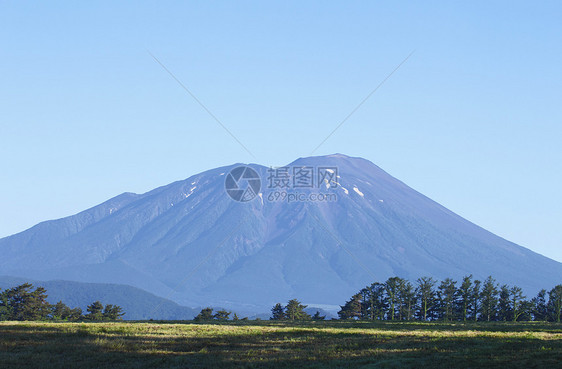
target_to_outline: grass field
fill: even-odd
[[[398,367],[465,368],[488,367],[553,368],[562,367],[562,324],[512,323],[452,323],[330,322],[282,323],[262,321],[210,324],[154,322],[82,323],[0,322],[0,368],[97,368],[101,367],[122,368],[173,368],[288,367],[327,368],[334,367],[373,368]]]

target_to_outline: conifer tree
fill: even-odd
[[[471,319],[475,321],[477,321],[479,317],[479,313],[481,308],[481,281],[479,280],[475,280],[470,294],[471,298],[470,308],[471,312]]]
[[[385,289],[387,297],[388,303],[388,308],[387,319],[390,318],[390,320],[395,320],[395,316],[398,311],[398,315],[400,311],[401,294],[403,287],[405,281],[401,278],[397,277],[390,277],[385,283]]]
[[[482,319],[488,321],[494,320],[496,315],[496,311],[498,300],[498,292],[497,285],[494,279],[490,275],[484,282],[480,295],[481,303],[481,311]]]
[[[287,304],[285,308],[285,315],[288,320],[306,320],[312,318],[303,310],[308,306],[302,304],[296,299],[291,299]]]
[[[73,308],[72,310],[71,308],[70,314],[68,317],[68,321],[78,321],[83,319],[82,310],[81,308]]]
[[[446,279],[442,281],[438,288],[439,312],[440,318],[446,321],[450,321],[454,319],[454,315],[456,304],[456,282],[450,278],[446,278]]]
[[[9,303],[9,298],[6,291],[2,291],[0,288],[0,321],[3,320],[8,320],[10,317],[12,313],[11,307]]]
[[[213,314],[213,309],[210,307],[206,307],[208,308],[203,308],[200,312],[194,319],[194,320],[199,321],[208,321],[213,320],[214,315]]]
[[[42,320],[47,319],[51,312],[51,305],[46,301],[47,297],[46,290],[42,287],[38,287],[34,290],[33,284],[26,283],[6,290],[3,294],[5,303],[3,303],[6,316],[5,320],[18,320],[22,321],[27,320]]]
[[[220,321],[224,321],[228,320],[231,313],[231,312],[224,310],[219,310],[214,314],[213,318]]]
[[[505,284],[500,287],[498,303],[498,312],[497,316],[498,320],[503,321],[507,321],[512,319],[513,314],[511,310],[510,288]]]
[[[312,316],[312,320],[318,321],[323,320],[325,320],[326,316],[324,315],[325,316],[320,315],[320,312],[319,311],[315,311],[317,312]]]
[[[350,300],[346,302],[344,306],[340,306],[341,310],[337,313],[341,320],[354,319],[361,319],[361,294],[354,294]]]
[[[471,304],[471,297],[473,285],[472,280],[472,275],[467,275],[469,276],[464,276],[462,282],[457,291],[457,307],[458,315],[462,321],[466,321],[469,317],[469,311]]]
[[[121,307],[117,305],[107,304],[104,309],[102,316],[104,320],[112,320],[110,321],[122,320],[122,316],[126,313],[123,312]]]
[[[25,283],[23,284],[0,292],[0,320],[45,320],[49,319],[54,320],[77,321],[85,319],[98,321],[105,320],[118,320],[124,314],[121,307],[114,305],[106,305],[105,311],[101,302],[97,301],[88,306],[88,312],[87,316],[82,316],[82,309],[78,308],[71,309],[67,305],[60,301],[53,305],[49,304],[46,299],[48,297],[45,289],[41,287],[34,288],[32,284]]]
[[[269,319],[272,320],[283,320],[286,318],[285,314],[285,310],[284,306],[280,303],[278,303],[271,309],[272,315],[273,316]]]
[[[87,310],[88,314],[84,317],[88,320],[95,321],[99,321],[103,320],[103,310],[104,308],[100,301],[96,301],[90,305],[87,306]]]
[[[380,320],[384,320],[387,307],[387,303],[385,290],[385,286],[381,283],[375,282],[361,290],[361,312],[362,318],[373,320],[377,319]]]
[[[559,323],[561,321],[562,307],[562,285],[557,285],[548,293],[549,297],[548,306],[549,315],[551,320]]]
[[[414,317],[415,308],[417,300],[415,290],[413,286],[409,281],[404,281],[406,282],[402,284],[402,288],[400,294],[401,299],[400,306],[401,306],[400,313],[400,318],[406,320],[410,320]]]
[[[513,314],[512,319],[513,321],[517,321],[529,308],[529,304],[525,300],[526,296],[523,295],[521,288],[517,286],[513,286],[510,290],[511,307],[510,307]]]
[[[61,301],[59,301],[54,306],[53,304],[51,308],[52,310],[51,315],[52,319],[57,320],[68,320],[68,319],[71,314],[71,309],[65,304]]]
[[[543,288],[537,295],[537,296],[531,299],[532,309],[531,311],[533,320],[538,321],[546,321],[548,318],[548,311],[546,297],[547,292]]]
[[[434,289],[436,282],[433,278],[429,277],[422,277],[417,280],[417,286],[416,290],[418,303],[419,307],[418,311],[418,315],[421,320],[426,321],[429,319],[433,311],[436,299],[436,293]]]

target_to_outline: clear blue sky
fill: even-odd
[[[71,215],[125,191],[142,192],[211,168],[238,162],[256,162],[266,165],[283,165],[309,153],[379,82],[415,48],[415,54],[318,150],[317,154],[341,153],[367,158],[407,184],[468,219],[508,239],[562,262],[562,48],[562,2],[471,1],[467,2],[278,2],[96,2],[0,2],[0,237],[16,233],[41,221]],[[256,156],[253,160],[146,52],[155,54]]]

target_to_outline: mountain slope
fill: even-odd
[[[173,300],[188,306],[212,305],[251,311],[264,311],[276,302],[296,297],[311,305],[337,305],[366,284],[396,275],[413,280],[421,275],[460,278],[467,273],[481,279],[491,274],[503,283],[518,284],[530,294],[541,288],[549,288],[562,281],[562,264],[505,240],[473,224],[412,189],[367,160],[337,155],[297,159],[290,167],[333,167],[339,176],[312,188],[298,188],[305,195],[332,194],[338,197],[335,201],[269,201],[279,189],[267,188],[273,173],[263,166],[250,165],[262,178],[261,195],[248,202],[233,202],[224,189],[225,175],[240,164],[211,170],[140,195],[123,194],[103,204],[71,217],[42,223],[24,232],[0,240],[0,273],[38,279],[64,279],[87,282],[130,284],[162,296],[174,291]]]

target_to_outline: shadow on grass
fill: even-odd
[[[380,329],[396,331],[465,331],[469,330],[473,331],[490,332],[537,332],[562,333],[562,323],[542,322],[433,322],[405,321],[374,321],[354,320],[344,321],[338,320],[316,321],[294,321],[296,322],[263,320],[260,321],[250,320],[248,321],[239,321],[235,322],[231,321],[222,322],[216,321],[204,321],[200,322],[192,321],[131,321],[131,323],[177,324],[202,325],[212,324],[219,325],[256,326],[283,327],[320,327],[343,328],[376,329]]]
[[[536,327],[532,335],[526,325],[512,330],[501,330],[495,325],[484,325],[478,331],[473,324],[454,330],[447,324],[404,325],[400,323],[329,322],[313,323],[244,322],[239,324],[159,324],[155,322],[150,324],[125,323],[102,324],[0,323],[0,368],[46,367],[89,368],[105,367],[124,368],[143,368],[164,367],[168,368],[293,367],[325,368],[334,367],[514,367],[557,367],[562,360],[562,343],[558,334],[554,335]],[[503,334],[493,334],[489,332],[506,332]],[[484,329],[488,326],[498,330]]]

